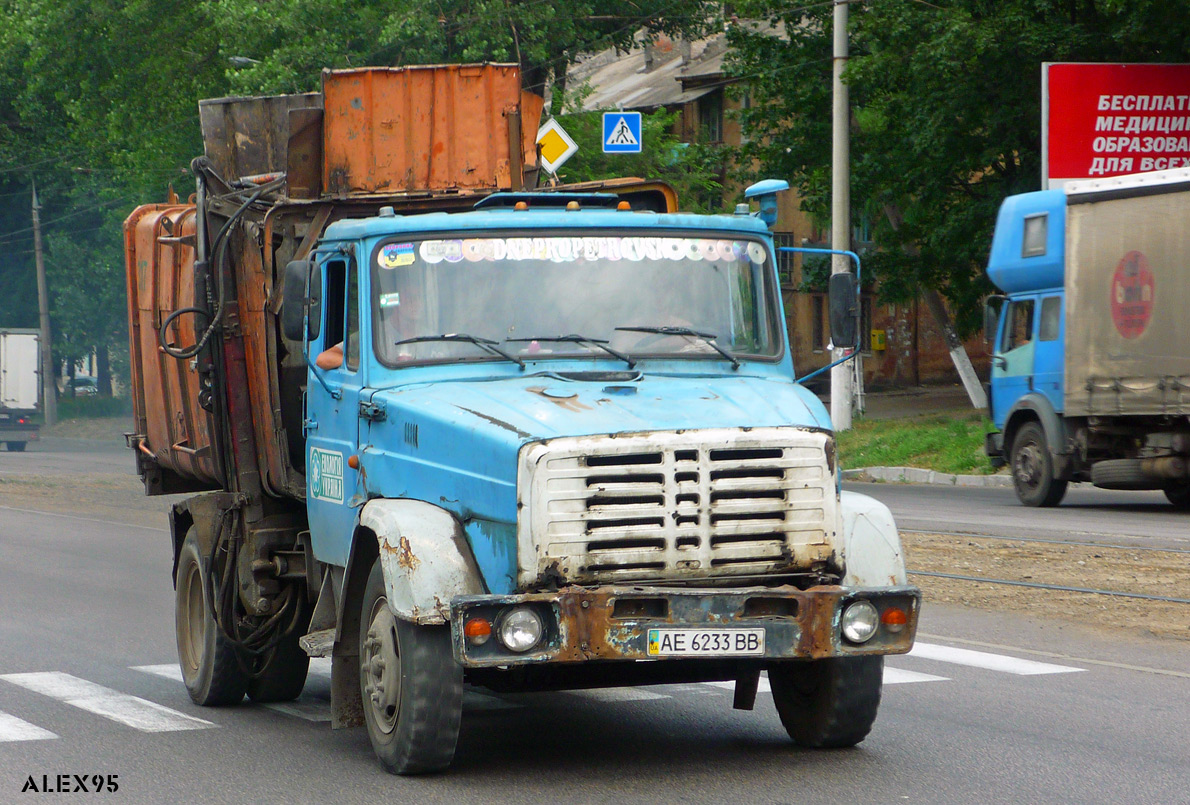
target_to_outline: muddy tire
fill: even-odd
[[[1190,484],[1178,487],[1170,487],[1163,490],[1166,497],[1173,506],[1181,510],[1190,510]]]
[[[864,656],[780,663],[769,667],[768,674],[775,705],[783,725],[795,745],[810,748],[842,748],[857,745],[868,735],[876,718],[881,697],[883,670],[883,656]]]
[[[397,618],[388,604],[379,558],[373,566],[367,582],[360,614],[360,687],[367,730],[374,750],[383,767],[391,773],[406,775],[442,771],[450,765],[454,756],[462,716],[463,672],[453,657],[449,626],[420,626]]]
[[[1027,422],[1017,432],[1012,443],[1009,464],[1016,494],[1022,504],[1033,507],[1050,507],[1058,505],[1066,491],[1068,483],[1066,479],[1056,479],[1053,462],[1042,427],[1036,422]]]
[[[26,442],[22,441],[9,441],[6,442],[8,450],[11,452],[24,452],[26,448]]]
[[[180,551],[175,582],[175,621],[179,662],[184,682],[192,700],[202,706],[235,705],[243,699],[247,684],[247,678],[238,661],[234,649],[215,623],[211,606],[206,569],[193,526],[188,531]]]
[[[252,701],[263,703],[291,701],[299,697],[306,683],[310,659],[297,641],[305,633],[309,618],[308,613],[304,613],[298,620],[291,633],[282,638],[262,672],[248,681],[247,694]],[[295,588],[294,593],[300,595],[300,591]]]

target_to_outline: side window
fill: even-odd
[[[1061,296],[1051,296],[1042,299],[1039,335],[1039,341],[1051,341],[1058,340],[1061,310]]]
[[[1048,229],[1048,213],[1025,217],[1024,222],[1024,229],[1022,249],[1022,257],[1042,256],[1046,254]]]
[[[1001,352],[1007,352],[1033,341],[1033,335],[1034,299],[1013,302],[1009,312],[1003,337]]]
[[[345,318],[346,322],[345,357],[345,365],[350,371],[358,370],[360,357],[360,324],[358,267],[353,262],[350,266],[346,267],[347,281]]]
[[[331,347],[345,342],[345,323],[344,319],[346,284],[346,262],[342,260],[330,260],[325,263],[323,271],[326,278],[326,292],[323,305],[325,312],[324,346]]]

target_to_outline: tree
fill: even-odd
[[[939,289],[950,302],[961,332],[970,333],[979,326],[979,298],[991,288],[982,275],[997,211],[1004,196],[1040,188],[1040,68],[1042,61],[1186,61],[1190,53],[1190,17],[1181,3],[1111,0],[883,0],[851,6],[851,60],[846,74],[853,106],[852,147],[853,219],[870,219],[878,251],[865,259],[865,268],[880,277],[882,295],[891,302],[910,298],[921,289]],[[830,120],[831,6],[824,4],[792,9],[766,0],[745,0],[735,8],[740,15],[783,22],[786,39],[737,25],[728,33],[734,49],[730,72],[749,79],[753,103],[743,120],[754,135],[744,154],[759,159],[766,169],[791,177],[811,213],[827,218],[830,184]]]

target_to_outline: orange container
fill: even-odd
[[[413,191],[490,188],[495,189],[520,188],[525,164],[536,163],[535,138],[543,101],[537,96],[522,92],[518,66],[510,64],[472,64],[323,71],[324,135],[323,190],[331,195],[395,193]],[[520,153],[510,155],[510,144],[520,141]]]

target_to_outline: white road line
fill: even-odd
[[[331,707],[328,699],[303,696],[294,701],[269,703],[262,705],[271,710],[308,721],[315,722],[331,722]]]
[[[145,732],[164,732],[210,728],[216,725],[144,699],[121,693],[65,673],[48,672],[11,674],[0,676],[3,680],[78,708],[107,718]]]
[[[1037,675],[1081,672],[1085,669],[1039,662],[1009,656],[933,644],[917,642],[909,653],[909,656],[939,661],[1017,675]]]
[[[703,684],[732,691],[734,692],[736,683],[733,681],[716,681],[714,682],[708,682]],[[771,692],[771,687],[769,681],[766,677],[761,677],[758,682],[758,693],[765,693]]]
[[[9,742],[39,740],[56,739],[57,735],[0,710],[0,742]]]
[[[572,695],[580,696],[598,702],[608,703],[665,699],[672,698],[669,694],[658,693],[640,688],[606,688],[604,689],[592,689],[573,691],[567,691]]]
[[[925,682],[948,681],[948,678],[939,676],[886,666],[883,671],[883,685]]]
[[[137,666],[131,667],[131,669],[173,680],[173,681],[182,682],[183,678],[180,667],[175,663],[168,664]]]

